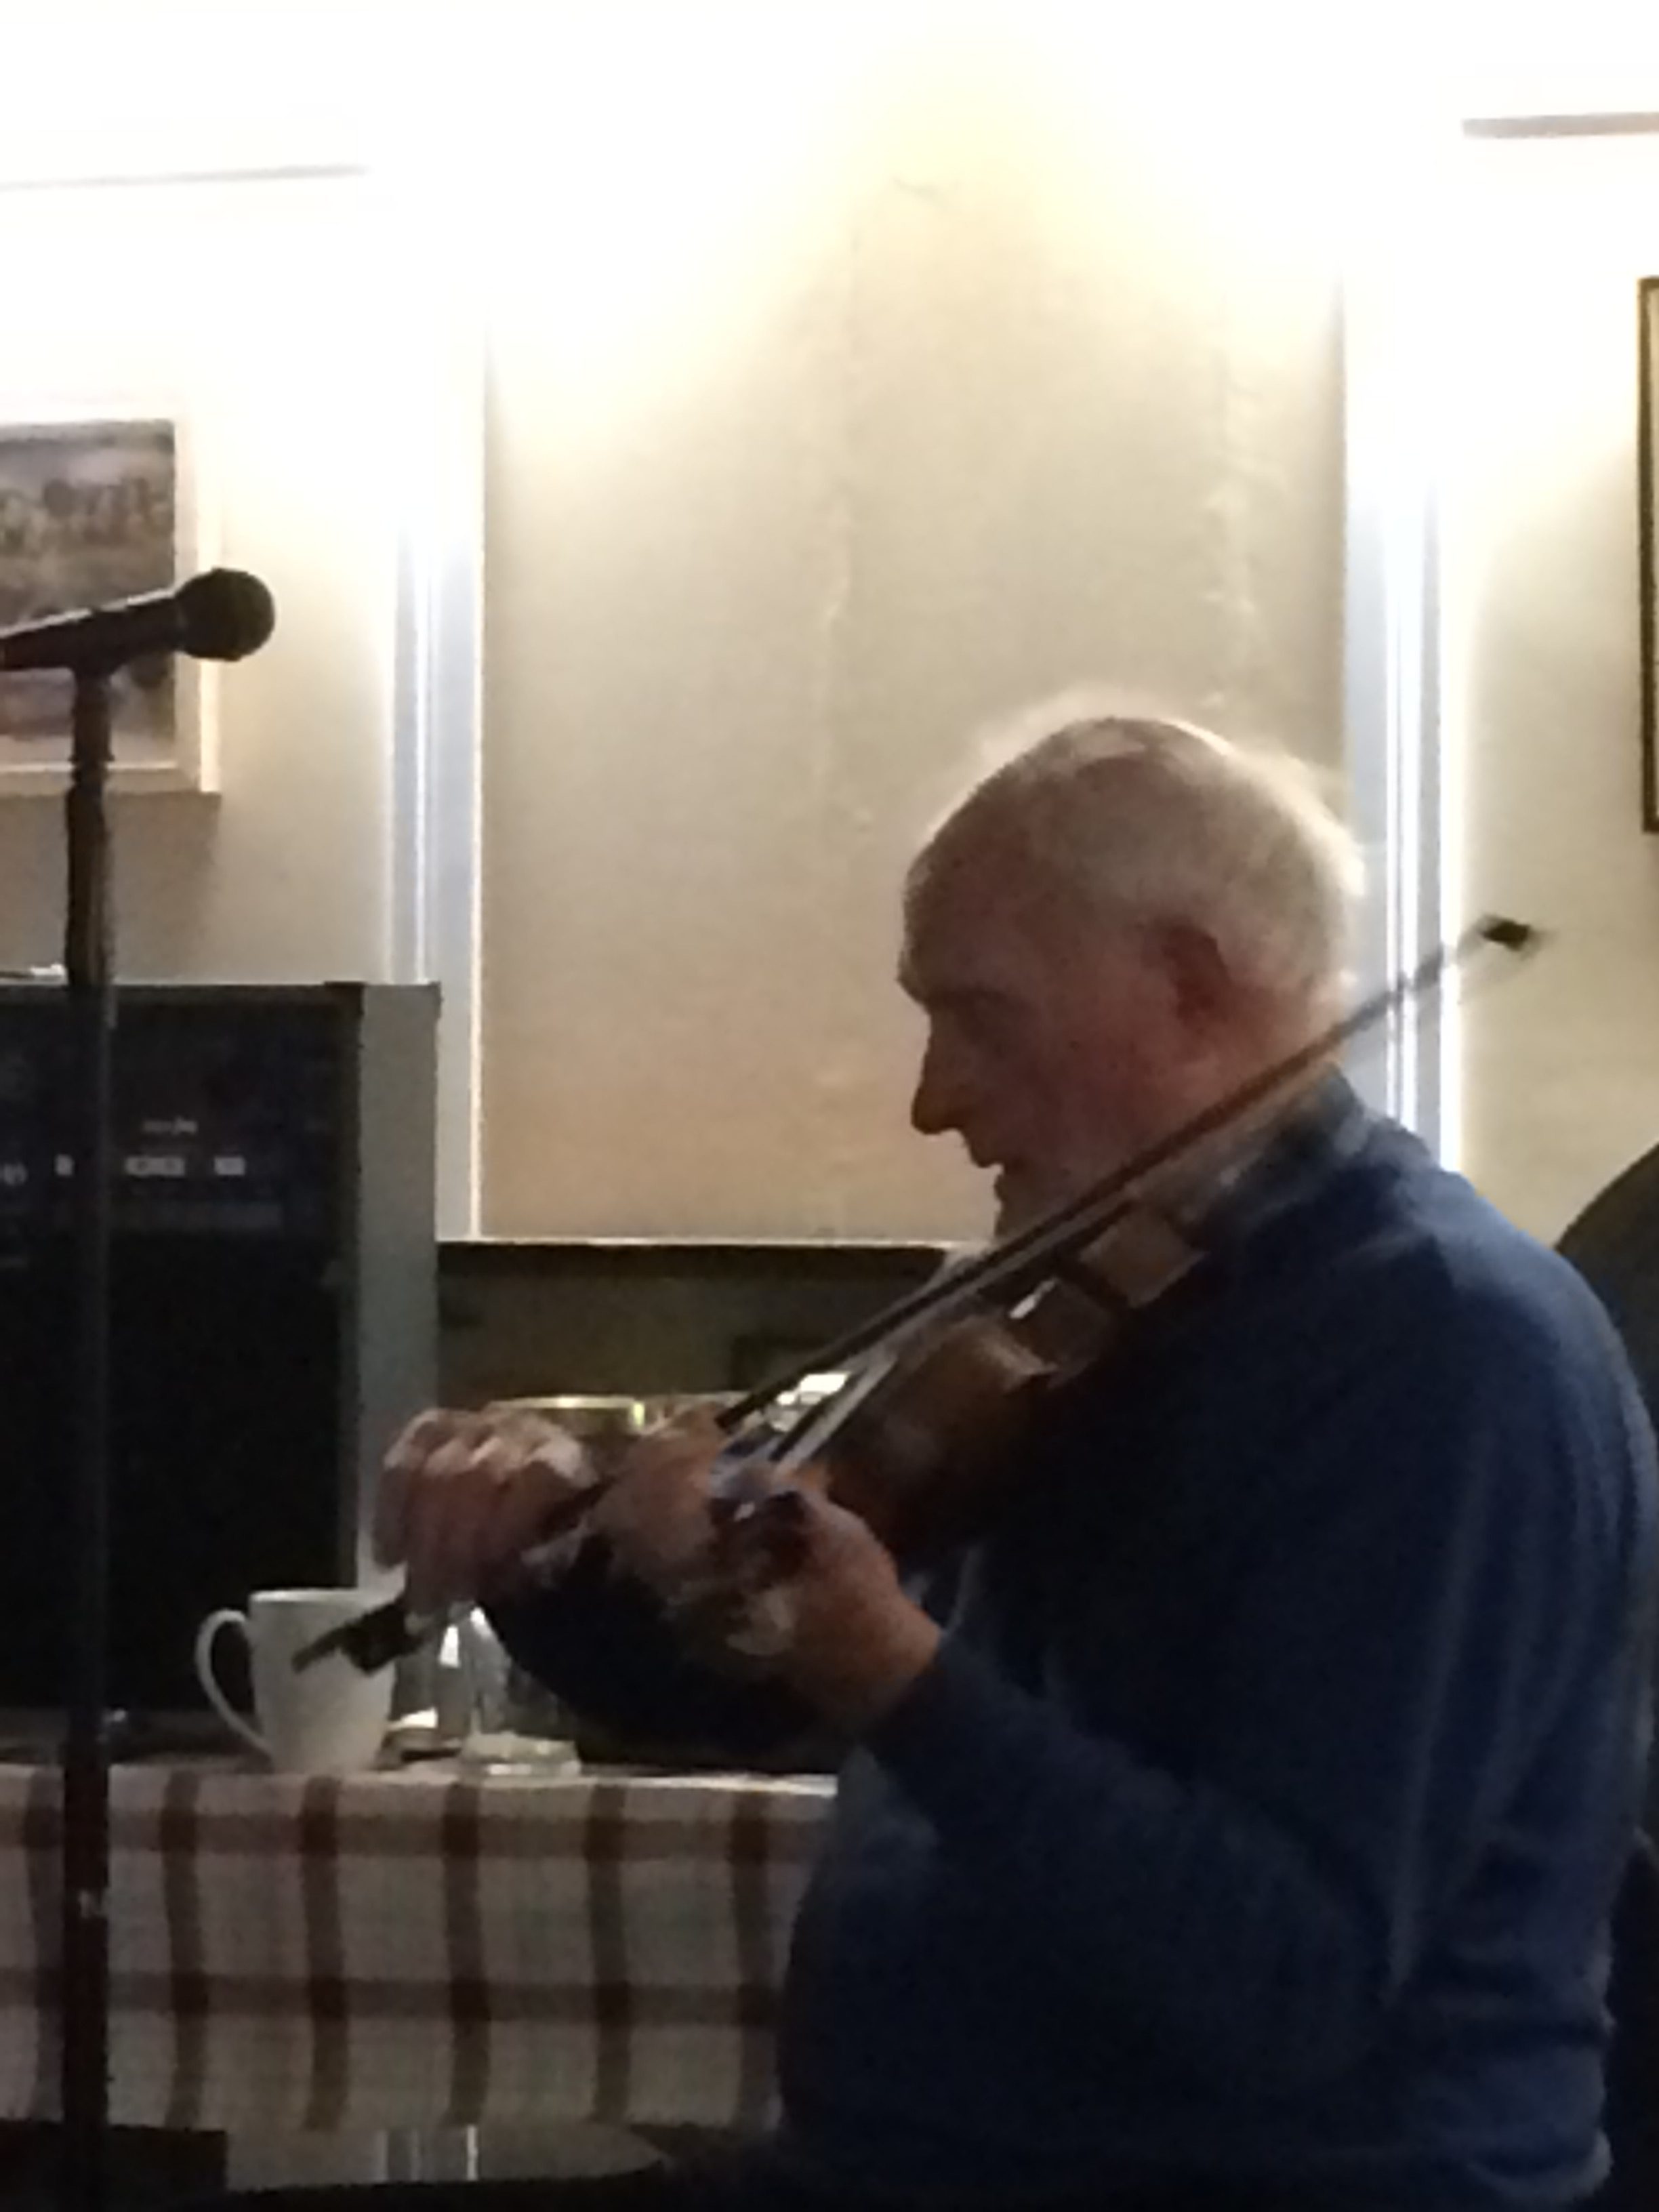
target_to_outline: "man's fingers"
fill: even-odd
[[[560,1498],[590,1484],[592,1477],[578,1442],[540,1418],[440,1409],[419,1417],[401,1433],[386,1455],[376,1504],[374,1537],[376,1555],[386,1565],[403,1562],[411,1601],[428,1604],[475,1593],[480,1583],[533,1542],[539,1524]]]
[[[519,1447],[486,1429],[463,1432],[440,1444],[409,1480],[407,1570],[411,1597],[437,1599],[475,1593],[481,1577],[522,1545],[516,1540],[521,1529],[526,1537],[556,1477],[526,1462]]]
[[[386,1454],[388,1463],[418,1457],[453,1432],[469,1417],[452,1408],[428,1408],[410,1420],[399,1433]]]
[[[580,1443],[544,1418],[520,1409],[493,1414],[434,1409],[410,1422],[386,1454],[374,1517],[375,1555],[386,1565],[403,1564],[410,1601],[424,1607],[475,1595],[536,1543],[551,1511],[574,1493],[599,1487]],[[661,1574],[704,1549],[709,1538],[708,1470],[725,1441],[711,1415],[701,1409],[635,1443],[599,1499],[595,1524],[608,1526],[622,1553],[641,1571]]]
[[[419,1492],[412,1504],[406,1572],[410,1595],[417,1607],[474,1593],[480,1570],[487,1557],[495,1502],[510,1479],[487,1441],[458,1439],[438,1452],[418,1476]]]
[[[397,1565],[404,1557],[408,1534],[410,1492],[433,1453],[446,1445],[472,1417],[450,1409],[432,1408],[416,1416],[396,1437],[384,1457],[374,1502],[373,1541],[375,1559],[383,1565]]]
[[[665,1437],[680,1436],[705,1444],[724,1443],[726,1435],[720,1425],[715,1410],[708,1405],[693,1405],[680,1411],[661,1430],[647,1433]]]

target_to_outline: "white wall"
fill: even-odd
[[[388,672],[397,538],[389,485],[399,459],[386,403],[391,319],[380,216],[369,187],[351,179],[0,190],[0,259],[14,304],[0,357],[0,416],[27,422],[44,408],[88,416],[135,409],[178,419],[193,447],[203,558],[253,568],[271,584],[280,618],[270,646],[217,678],[222,795],[117,799],[118,962],[131,976],[214,975],[247,980],[386,973]],[[12,966],[57,957],[63,921],[60,810],[40,799],[0,799],[0,962]]]
[[[1518,1220],[1551,1239],[1626,1164],[1659,1139],[1659,840],[1640,830],[1636,441],[1636,278],[1659,272],[1659,135],[1647,137],[1477,143],[1464,158],[1461,206],[1447,209],[1454,307],[1444,336],[1448,380],[1444,443],[1452,680],[1449,726],[1461,787],[1465,908],[1514,910],[1555,932],[1553,944],[1525,975],[1470,1001],[1464,1012],[1463,1165]]]
[[[565,6],[533,82],[501,71],[489,278],[495,384],[489,525],[484,1039],[486,1225],[498,1232],[932,1235],[971,1228],[979,1200],[956,1160],[904,1129],[915,1028],[891,985],[898,879],[914,837],[965,769],[976,723],[1090,674],[1335,759],[1340,525],[1334,193],[1317,115],[1250,51],[1217,52],[1201,80],[1177,25],[1161,46],[1122,39],[1111,9]]]
[[[1347,149],[1415,68],[1408,10],[1346,68],[1321,36],[1343,9],[1067,7],[1059,0],[550,0],[543,6],[337,0],[65,0],[8,30],[9,100],[0,182],[323,166],[389,155],[444,171],[455,211],[413,291],[475,277],[491,344],[483,1012],[486,1226],[505,1233],[941,1234],[977,1220],[970,1180],[902,1128],[914,1030],[890,981],[895,887],[912,834],[961,771],[976,722],[1081,673],[1112,678],[1335,761],[1340,470],[1335,307]],[[270,574],[282,605],[277,639],[222,685],[222,795],[118,808],[123,965],[138,975],[378,975],[390,960],[390,615],[395,532],[416,476],[399,452],[404,280],[368,191],[347,182],[217,182],[0,195],[9,307],[0,404],[176,400],[206,434],[219,556]],[[1447,357],[1466,366],[1449,449],[1455,603],[1467,605],[1468,903],[1509,903],[1559,925],[1560,945],[1531,977],[1468,1011],[1467,1161],[1496,1197],[1548,1235],[1653,1133],[1652,844],[1636,831],[1629,286],[1653,255],[1650,151],[1569,143],[1486,149],[1461,252],[1464,305]],[[1466,9],[1431,25],[1443,57],[1544,106],[1629,87],[1632,27],[1619,12]],[[56,810],[0,799],[0,965],[52,957],[62,903]]]
[[[401,10],[394,44],[387,10],[358,1],[59,0],[6,23],[7,127],[0,144],[0,234],[8,301],[0,366],[0,410],[13,421],[47,405],[175,411],[200,455],[202,556],[256,569],[274,586],[279,623],[270,646],[219,684],[220,795],[116,801],[119,966],[131,975],[306,979],[387,973],[392,617],[404,465],[399,339],[403,286],[384,194],[342,172],[387,149],[387,124],[421,82],[426,9]],[[0,965],[52,959],[61,932],[61,836],[55,805],[0,798]]]
[[[1314,30],[1184,2],[1158,12],[995,0],[548,0],[545,5],[62,0],[19,33],[0,179],[297,165],[385,155],[442,173],[454,204],[414,289],[473,282],[490,344],[483,1012],[485,1227],[512,1234],[921,1235],[969,1230],[981,1216],[969,1177],[903,1127],[914,1029],[891,984],[896,885],[911,838],[962,771],[974,726],[1054,686],[1097,675],[1336,760],[1340,544],[1337,144],[1347,122]],[[119,823],[123,965],[138,975],[385,974],[389,954],[391,562],[407,486],[395,416],[404,384],[395,276],[357,187],[273,181],[0,197],[0,237],[31,318],[0,372],[0,390],[176,386],[219,435],[220,556],[270,575],[282,606],[273,646],[224,680],[222,798],[134,802]],[[56,820],[0,799],[0,964],[51,957],[58,914]],[[96,263],[104,319],[15,271],[44,252],[44,222],[77,269]]]

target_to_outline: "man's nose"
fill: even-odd
[[[942,1134],[959,1127],[959,1087],[938,1046],[931,1041],[924,1050],[911,1101],[910,1115],[913,1127],[922,1135]]]

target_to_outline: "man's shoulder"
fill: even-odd
[[[1649,1419],[1618,1332],[1590,1287],[1563,1257],[1509,1220],[1463,1178],[1439,1166],[1407,1133],[1374,1117],[1344,1159],[1249,1262],[1233,1309],[1239,1344],[1252,1346],[1253,1390],[1277,1408],[1280,1426],[1323,1434],[1329,1421],[1356,1423],[1399,1441],[1408,1433],[1425,1468],[1449,1459],[1470,1468],[1478,1446],[1546,1469],[1552,1483],[1570,1462],[1577,1482],[1628,1497],[1652,1485],[1653,1446]]]
[[[1293,1224],[1284,1224],[1279,1252],[1264,1255],[1232,1310],[1244,1403],[1264,1443],[1262,1492],[1306,1506],[1310,1498],[1341,1496],[1363,1518],[1368,1498],[1386,1502],[1377,1510],[1437,1522],[1475,1499],[1501,1498],[1503,1516],[1546,1528],[1565,1553],[1602,1559],[1614,1575],[1640,1549],[1659,1504],[1651,1428],[1618,1335],[1592,1291],[1563,1258],[1516,1225],[1404,1133],[1380,1122]]]
[[[1334,1173],[1291,1233],[1325,1299],[1338,1306],[1363,1301],[1378,1323],[1391,1318],[1407,1333],[1467,1346],[1486,1340],[1514,1352],[1557,1342],[1602,1360],[1619,1358],[1616,1334],[1604,1308],[1579,1273],[1560,1255],[1511,1221],[1461,1176],[1437,1164],[1415,1138],[1387,1120],[1371,1116],[1362,1140]]]

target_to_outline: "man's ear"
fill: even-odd
[[[1237,1019],[1241,987],[1212,936],[1196,924],[1173,921],[1158,923],[1153,933],[1158,958],[1180,1024],[1196,1046],[1203,1048]]]

